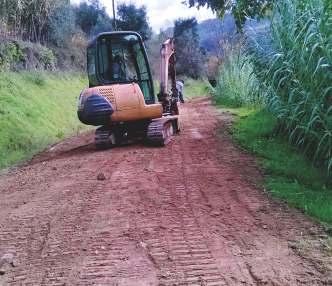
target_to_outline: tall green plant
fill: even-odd
[[[226,57],[220,67],[217,85],[213,93],[214,94],[214,98],[217,104],[223,104],[231,107],[252,106],[252,105],[257,106],[262,104],[262,99],[257,80],[253,72],[253,68],[249,58],[240,47],[228,49]]]
[[[271,25],[270,48],[266,49],[266,40],[262,46],[259,41],[250,47],[256,74],[267,94],[267,100],[269,108],[279,119],[283,130],[288,134],[290,141],[296,144],[301,148],[317,162],[323,162],[328,170],[332,172],[332,8],[330,0],[314,0],[310,1],[294,0],[283,0],[277,2]]]

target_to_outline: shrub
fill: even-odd
[[[54,70],[56,66],[56,62],[57,62],[56,58],[52,50],[46,47],[42,46],[40,46],[40,50],[39,59],[41,63],[45,69]]]
[[[15,70],[13,71],[22,70],[33,70],[40,69],[55,70],[57,64],[57,60],[52,50],[42,45],[24,41],[18,41],[6,40],[0,44],[0,70],[3,71]]]
[[[10,42],[5,42],[0,44],[0,69],[3,70],[7,70],[14,66],[16,64],[22,61],[24,58],[23,52],[18,42],[14,41],[8,41]]]

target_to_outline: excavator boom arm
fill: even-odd
[[[165,112],[168,108],[171,113],[178,113],[177,109],[174,112],[175,106],[174,104],[177,99],[176,79],[175,58],[175,48],[174,39],[167,39],[162,45],[160,53],[161,57],[160,70],[160,91],[158,95],[158,99],[163,105]],[[171,94],[169,94],[169,76],[171,80]]]

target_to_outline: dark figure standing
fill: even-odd
[[[176,86],[178,93],[179,99],[181,103],[184,103],[183,93],[184,87],[184,81],[182,80],[177,80],[176,82]]]

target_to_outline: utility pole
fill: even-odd
[[[116,32],[117,30],[116,18],[115,9],[115,0],[112,0],[113,14],[113,27]]]

